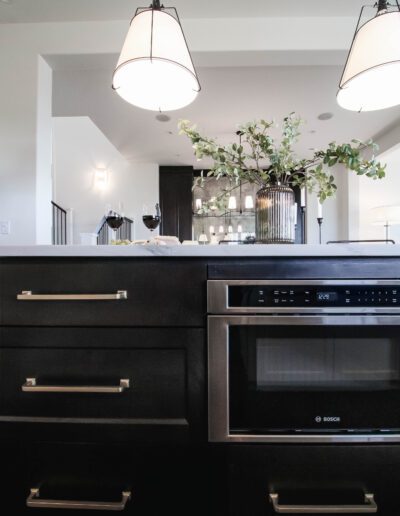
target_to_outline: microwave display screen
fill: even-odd
[[[337,292],[331,291],[320,291],[316,293],[317,301],[320,302],[333,303],[337,302],[339,297]]]

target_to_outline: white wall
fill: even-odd
[[[36,244],[49,245],[52,243],[52,210],[51,206],[52,194],[52,70],[43,58],[39,56],[38,61],[38,90],[37,113],[37,143],[36,166]]]
[[[373,180],[363,177],[359,177],[359,194],[358,213],[359,219],[358,234],[358,238],[363,239],[380,239],[385,238],[385,227],[374,225],[374,214],[372,208],[384,205],[400,205],[400,144],[380,155],[378,158],[382,163],[387,163],[386,176],[383,180]],[[394,239],[396,243],[400,243],[400,225],[390,227],[390,238]]]
[[[334,175],[336,184],[338,188],[335,196],[327,199],[322,206],[323,223],[322,226],[322,243],[333,240],[341,240],[348,239],[348,187],[349,173],[343,166],[337,166],[331,169],[327,169],[328,173]],[[307,194],[307,243],[312,244],[319,244],[319,226],[317,221],[318,211],[318,201],[317,194]]]
[[[48,198],[48,178],[51,173],[48,146],[49,131],[48,114],[40,108],[39,98],[46,109],[48,99],[44,99],[38,89],[47,89],[49,74],[39,57],[48,55],[115,54],[120,51],[128,28],[128,20],[121,21],[62,23],[1,24],[0,37],[0,68],[3,72],[3,79],[0,83],[0,171],[1,186],[0,193],[0,220],[11,220],[11,235],[0,236],[0,244],[32,244],[45,241],[48,237],[48,225],[42,226],[44,216],[38,203]],[[249,52],[261,54],[271,49],[280,56],[296,51],[296,56],[316,51],[321,57],[329,56],[332,51],[346,50],[354,27],[354,18],[321,18],[310,17],[302,19],[284,18],[265,19],[257,18],[246,20],[229,19],[221,20],[184,20],[185,31],[192,51],[202,58],[202,64],[207,64],[213,55],[234,53],[234,62],[247,57]],[[310,218],[310,241],[315,240],[314,223]],[[245,26],[246,38],[238,38],[237,34]],[[303,28],[300,34],[296,29],[300,24]],[[325,239],[334,235],[327,233]],[[37,193],[41,200],[37,201]]]
[[[122,201],[125,216],[134,219],[134,239],[149,238],[149,232],[142,223],[142,204],[153,205],[159,200],[158,164],[146,163],[129,163],[109,141],[93,122],[87,117],[58,117],[53,119],[54,193],[56,202],[65,209],[73,209],[73,244],[80,244],[80,232],[93,233],[104,214],[107,204],[118,210],[119,205]],[[109,172],[109,181],[107,189],[103,191],[96,188],[94,179],[96,167],[106,167]]]
[[[42,175],[48,178],[51,173],[50,164],[47,159],[47,171],[43,166],[46,150],[39,151],[40,143],[48,145],[49,141],[41,140],[44,128],[49,125],[44,118],[44,110],[38,119],[38,89],[42,82],[39,76],[39,67],[43,72],[43,63],[39,60],[39,56],[49,54],[99,53],[116,52],[121,47],[126,30],[126,22],[95,22],[93,23],[1,24],[0,37],[0,68],[3,73],[0,83],[0,175],[1,182],[0,197],[0,221],[11,221],[11,235],[0,235],[0,244],[31,245],[43,240],[36,228],[37,216],[41,218],[36,209],[37,168],[39,159]],[[41,96],[41,102],[46,102]]]

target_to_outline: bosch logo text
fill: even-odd
[[[326,416],[320,417],[322,416],[317,416],[316,415],[315,420],[317,423],[339,423],[341,422],[341,418],[337,416]]]

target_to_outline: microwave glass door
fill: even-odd
[[[400,328],[396,326],[364,325],[328,325],[318,326],[292,324],[288,326],[266,325],[229,325],[228,330],[229,434],[308,433],[399,431],[400,426]]]

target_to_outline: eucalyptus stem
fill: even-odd
[[[373,155],[371,159],[363,159],[361,152],[369,149],[376,153],[377,147],[373,141],[363,142],[356,140],[339,145],[332,141],[325,150],[315,151],[311,159],[299,159],[292,150],[300,135],[301,118],[292,113],[283,119],[281,140],[277,142],[268,134],[274,123],[263,120],[248,123],[239,127],[242,143],[234,143],[224,146],[218,145],[215,140],[202,136],[190,122],[183,120],[179,122],[180,133],[185,135],[191,140],[196,158],[211,158],[213,164],[207,176],[218,179],[225,178],[236,185],[227,192],[236,188],[239,183],[244,181],[256,184],[262,188],[278,181],[293,187],[307,188],[309,192],[316,192],[321,202],[334,195],[337,189],[333,175],[327,171],[339,163],[359,175],[364,175],[373,179],[382,179],[385,175],[385,166],[376,161]],[[245,145],[248,152],[244,152]]]

